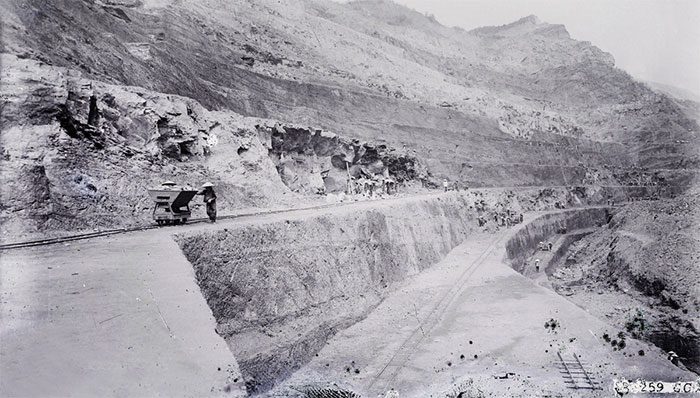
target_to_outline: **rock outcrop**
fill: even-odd
[[[2,150],[2,215],[4,232],[52,230],[128,225],[147,220],[152,206],[145,189],[169,180],[196,187],[207,180],[213,181],[222,193],[222,206],[226,208],[264,205],[287,190],[276,172],[267,150],[256,134],[253,121],[231,112],[209,112],[194,100],[172,95],[158,94],[141,88],[110,85],[83,78],[76,72],[5,54],[2,59],[3,67],[1,136]],[[239,156],[233,148],[248,147],[246,156]]]

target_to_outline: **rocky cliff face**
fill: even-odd
[[[614,67],[612,57],[588,43],[572,40],[562,25],[545,24],[530,16],[508,25],[465,31],[440,25],[435,20],[388,1],[356,1],[345,4],[317,0],[201,1],[137,0],[132,1],[66,0],[52,2],[10,0],[2,4],[3,42],[2,120],[4,159],[3,215],[7,219],[28,219],[37,229],[117,223],[97,214],[116,214],[118,219],[140,219],[147,213],[145,186],[164,178],[192,184],[211,179],[221,186],[228,201],[223,208],[264,206],[297,192],[307,194],[328,188],[321,173],[331,173],[342,187],[341,168],[328,167],[333,157],[302,150],[282,158],[259,125],[289,127],[283,131],[329,131],[358,148],[367,145],[390,154],[381,161],[402,165],[401,173],[413,168],[416,178],[428,182],[446,178],[472,186],[521,185],[630,184],[627,174],[664,174],[664,180],[688,183],[698,166],[697,124],[686,116],[687,107],[651,90]],[[100,186],[121,187],[127,179],[130,187],[101,192]],[[365,169],[374,159],[356,159]],[[84,205],[90,197],[98,204]]]
[[[553,267],[552,284],[557,291],[570,297],[574,302],[600,317],[608,319],[635,337],[647,340],[667,351],[676,351],[685,365],[697,373],[700,368],[699,334],[700,292],[700,271],[697,266],[700,257],[699,192],[695,190],[670,200],[634,203],[612,214],[608,225],[578,240]]]
[[[197,187],[204,181],[212,180],[220,194],[220,207],[224,212],[243,207],[261,207],[277,204],[291,205],[300,200],[297,195],[344,191],[349,176],[391,173],[399,183],[429,178],[428,172],[419,160],[386,146],[345,139],[324,131],[239,115],[229,111],[209,111],[190,98],[157,93],[142,88],[107,84],[88,79],[71,70],[5,54],[2,60],[7,69],[2,72],[2,154],[2,219],[5,234],[22,232],[139,224],[148,219],[153,206],[145,191],[167,180],[175,180],[181,185]]]
[[[226,338],[244,374],[247,388],[250,394],[267,390],[309,360],[335,333],[360,319],[380,302],[390,284],[404,279],[434,264],[462,240],[476,225],[467,199],[454,196],[446,199],[441,203],[424,199],[358,213],[350,209],[313,217],[271,222],[265,225],[177,237],[182,249],[195,268],[197,280],[218,322],[217,331]]]
[[[267,153],[250,122],[233,113],[207,111],[197,102],[187,98],[156,93],[140,88],[106,84],[86,79],[68,69],[56,67],[3,54],[2,119],[2,174],[2,216],[5,233],[25,230],[68,229],[129,224],[148,217],[152,205],[144,194],[146,188],[156,186],[166,179],[176,179],[179,183],[195,186],[208,179],[215,181],[223,192],[223,205],[227,207],[268,204],[271,196],[286,191]],[[240,157],[235,150],[243,145],[250,149]],[[255,192],[264,187],[265,194],[253,195],[252,186]]]

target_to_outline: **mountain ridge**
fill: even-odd
[[[510,30],[511,35],[476,34],[443,26],[429,17],[389,1],[338,3],[317,0],[199,1],[145,1],[11,0],[2,4],[3,33],[2,52],[28,62],[10,61],[8,67],[36,68],[36,80],[10,73],[18,85],[38,94],[53,85],[47,68],[64,68],[86,80],[118,86],[140,87],[151,92],[190,98],[208,110],[233,115],[225,120],[260,118],[283,125],[308,126],[307,131],[331,131],[346,140],[394,150],[421,162],[426,169],[421,184],[433,187],[442,178],[472,186],[567,185],[587,183],[585,176],[595,172],[611,184],[626,184],[622,170],[644,169],[669,181],[688,182],[700,163],[697,147],[697,123],[686,114],[687,108],[639,83],[614,65],[613,57],[589,43],[573,40],[561,25],[544,24],[529,16],[491,31]],[[2,109],[19,111],[16,115],[2,114],[2,130],[19,127],[28,131],[55,126],[60,135],[66,120],[87,120],[91,94],[63,86],[50,89],[68,90],[69,104],[54,103],[49,108],[66,110],[33,120],[31,103],[3,92]],[[128,137],[139,135],[157,141],[159,129],[139,122],[105,122],[105,116],[89,135],[125,134],[128,145],[143,149],[144,142],[130,142]],[[324,188],[319,172],[328,166],[306,157],[296,175],[318,189]],[[159,158],[164,164],[208,165],[211,158],[203,153],[181,157],[182,150],[175,148],[175,159]],[[94,91],[99,114],[118,111],[121,106],[112,104],[110,87]],[[40,193],[64,172],[27,183]],[[239,177],[225,177],[222,170],[213,168],[210,175],[239,185]],[[3,160],[8,168],[18,167],[20,155]],[[230,204],[233,208],[255,202],[241,197]],[[52,144],[41,151],[61,151],[60,144]],[[133,203],[147,201],[134,192]],[[123,157],[123,167],[129,168],[131,160]],[[257,134],[249,124],[245,134]],[[2,90],[11,90],[14,84],[4,84]],[[190,122],[176,128],[186,131]],[[45,72],[47,81],[39,81]]]

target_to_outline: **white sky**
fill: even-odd
[[[393,0],[418,11],[433,14],[440,23],[449,26],[458,26],[468,30],[479,26],[507,24],[530,14],[537,15],[542,21],[557,24],[564,24],[573,38],[588,41],[614,56],[617,66],[639,79],[672,85],[700,95],[700,0]]]

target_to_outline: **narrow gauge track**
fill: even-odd
[[[585,364],[580,361],[578,356],[574,353],[572,354],[574,359],[573,361],[564,359],[561,354],[561,352],[557,352],[559,360],[557,364],[564,379],[567,388],[578,390],[602,390],[598,381],[596,381],[595,376],[587,371],[584,366]]]
[[[107,236],[119,234],[149,230],[154,229],[166,228],[169,226],[160,226],[153,224],[134,227],[111,229],[81,234],[71,235],[61,237],[49,238],[31,241],[9,243],[0,245],[0,251],[48,245]],[[290,212],[320,209],[336,206],[338,204],[325,204],[316,206],[298,208],[274,210],[221,216],[216,219],[233,219],[253,217],[264,215],[275,214]],[[190,219],[186,224],[195,224],[208,221],[208,218],[198,218],[194,219]]]
[[[71,235],[61,237],[49,238],[31,241],[19,242],[0,244],[0,251],[48,245],[113,235],[131,232],[143,231],[151,229],[163,228],[161,226],[150,224],[134,227],[111,229],[81,234]],[[263,215],[308,210],[321,209],[330,207],[339,206],[339,204],[325,204],[316,206],[298,208],[275,210],[221,216],[217,219],[231,219],[251,217]],[[198,218],[196,219],[191,219],[186,223],[191,224],[200,223],[206,221],[206,218]],[[525,187],[529,189],[557,188],[562,186],[543,186],[541,187]],[[519,187],[499,187],[496,189],[516,189]],[[475,189],[472,191],[488,190],[494,188],[483,188],[481,189]],[[369,202],[382,201],[382,199],[374,199]],[[620,202],[617,207],[630,202]],[[621,185],[622,186],[608,186],[611,187],[633,187]],[[418,196],[425,196],[436,195],[434,193]]]
[[[399,373],[409,360],[411,355],[438,324],[440,320],[448,309],[455,301],[472,275],[484,262],[487,257],[508,234],[504,233],[494,239],[492,239],[486,249],[462,272],[457,280],[441,297],[425,317],[399,347],[389,361],[376,376],[374,376],[368,386],[370,392],[378,394],[384,393],[391,387]]]

